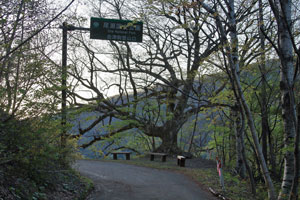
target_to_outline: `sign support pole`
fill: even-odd
[[[68,25],[65,21],[62,26],[59,27],[62,29],[62,54],[61,83],[61,91],[62,91],[61,95],[62,99],[61,106],[61,123],[62,127],[61,140],[61,148],[62,152],[61,153],[61,157],[62,161],[64,161],[66,156],[65,151],[67,135],[66,130],[67,114],[66,110],[67,98],[67,33],[68,31],[79,30],[83,30],[87,31],[91,30],[89,28],[77,27],[76,27],[72,25]]]
[[[61,123],[62,127],[61,140],[61,151],[62,149],[61,155],[62,153],[61,158],[64,163],[65,155],[66,157],[64,150],[65,152],[66,142],[66,91],[67,83],[66,85],[67,73],[67,34],[68,28],[66,22],[64,22],[62,26],[62,69],[61,75],[62,93],[61,112]]]

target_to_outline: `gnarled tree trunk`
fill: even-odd
[[[161,152],[171,154],[177,154],[181,152],[177,144],[177,132],[169,131],[171,132],[166,132],[160,137],[162,140],[162,141],[161,145],[157,148],[156,147],[155,152]]]

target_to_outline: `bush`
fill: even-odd
[[[4,184],[8,184],[8,188],[13,188],[10,192],[17,196],[24,197],[35,195],[45,186],[50,188],[53,183],[52,177],[54,173],[63,169],[67,168],[72,160],[75,150],[73,143],[69,141],[64,149],[61,148],[60,141],[60,135],[61,131],[60,126],[60,121],[55,120],[51,117],[45,116],[41,118],[21,120],[13,119],[3,121],[0,121],[0,186]],[[21,186],[25,184],[25,182],[28,187]],[[64,153],[65,157],[60,156]]]

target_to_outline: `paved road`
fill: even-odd
[[[94,181],[95,191],[90,195],[89,200],[210,200],[214,199],[210,194],[204,191],[194,182],[183,175],[167,171],[141,167],[113,162],[107,162],[84,160],[78,160],[75,165],[75,169],[79,170],[81,174],[85,175]]]

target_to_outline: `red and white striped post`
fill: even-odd
[[[225,191],[224,180],[223,174],[222,171],[222,165],[221,161],[217,156],[216,159],[217,165],[217,169],[219,176],[220,180],[220,184],[222,188],[223,191]]]

